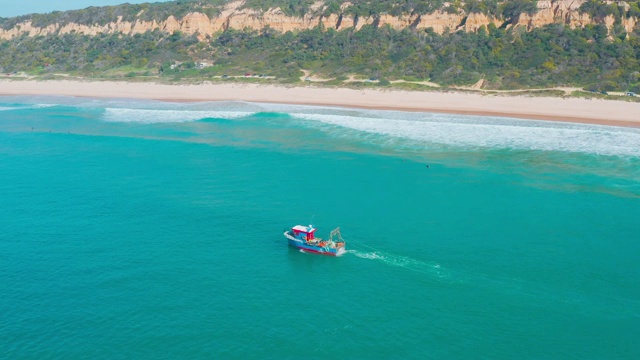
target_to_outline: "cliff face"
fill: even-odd
[[[603,23],[610,29],[614,26],[615,19],[612,15],[599,19],[593,19],[587,14],[581,14],[578,9],[587,0],[568,0],[556,1],[544,0],[538,2],[538,12],[532,16],[525,14],[520,15],[515,22],[517,25],[526,26],[529,30],[533,28],[539,27],[555,22],[567,24],[572,28],[581,27],[591,24]],[[636,26],[638,18],[622,19],[622,24],[627,32],[631,32]],[[620,2],[619,4],[627,5],[626,3]]]
[[[476,31],[482,26],[487,26],[492,23],[499,27],[503,24],[503,20],[476,13],[466,14],[451,14],[440,11],[424,15],[414,15],[392,16],[384,14],[377,17],[361,18],[333,14],[329,16],[316,15],[320,11],[314,11],[302,17],[287,16],[278,7],[264,12],[250,9],[243,9],[244,1],[236,1],[227,4],[216,17],[210,18],[202,13],[190,13],[179,19],[172,16],[161,22],[140,20],[123,21],[121,16],[117,21],[103,25],[87,25],[74,23],[62,24],[52,24],[45,27],[34,27],[31,21],[22,22],[9,29],[0,29],[0,39],[10,39],[17,36],[60,35],[74,33],[90,35],[120,33],[131,35],[156,30],[169,32],[180,31],[187,34],[197,34],[201,39],[227,29],[250,29],[259,30],[267,26],[281,32],[310,29],[321,24],[325,28],[333,28],[338,30],[350,28],[360,29],[363,25],[372,24],[378,26],[390,26],[395,29],[411,28],[422,29],[431,28],[438,33],[449,31]],[[513,20],[513,26],[523,26],[530,29],[553,23],[563,23],[573,27],[583,27],[589,24],[605,23],[611,29],[614,21],[613,16],[594,20],[588,14],[580,14],[578,9],[586,0],[543,0],[538,2],[538,12],[532,16],[524,14]],[[623,19],[623,27],[630,33],[637,26],[638,18]],[[320,9],[325,5],[320,0],[312,9]]]

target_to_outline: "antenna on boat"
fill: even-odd
[[[343,242],[344,242],[344,240],[341,235],[339,226],[331,231],[329,237],[330,241]],[[338,239],[334,240],[334,237]]]

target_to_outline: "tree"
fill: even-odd
[[[534,15],[537,11],[537,2],[533,0],[516,0],[512,1],[508,1],[503,4],[501,13],[505,19],[509,22],[513,22],[520,14],[525,13],[529,15]]]

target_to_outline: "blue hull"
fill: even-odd
[[[285,233],[286,238],[287,237],[289,245],[296,248],[300,249],[305,252],[313,253],[331,256],[339,256],[346,252],[344,248],[339,248],[323,247],[311,245],[304,242],[300,240],[296,240],[292,239],[288,233]]]

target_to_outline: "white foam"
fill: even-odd
[[[7,107],[7,106],[0,107],[0,111],[22,110],[36,109],[45,108],[56,106],[55,104],[33,104],[35,105],[21,106],[11,106]]]
[[[349,250],[346,252],[351,253],[360,258],[369,259],[376,259],[383,260],[386,258],[376,252],[360,252],[356,250]]]
[[[207,118],[230,119],[235,119],[245,117],[254,114],[253,112],[231,111],[212,111],[190,110],[166,110],[144,109],[120,108],[106,108],[103,120],[110,122],[132,122],[149,124],[152,123],[174,123],[195,121]]]
[[[360,258],[372,260],[378,260],[388,265],[426,274],[441,278],[449,277],[449,272],[441,268],[439,264],[426,262],[404,256],[381,252],[382,251],[366,252],[361,252],[357,250],[348,250],[347,252],[355,255]]]
[[[498,118],[466,117],[451,115],[433,115],[429,117],[423,114],[422,118],[412,119],[385,118],[318,114],[295,114],[296,117],[364,132],[417,141],[426,145],[435,144],[470,147],[481,147],[578,152],[593,153],[605,155],[623,155],[640,156],[640,132],[636,129],[590,125]]]

